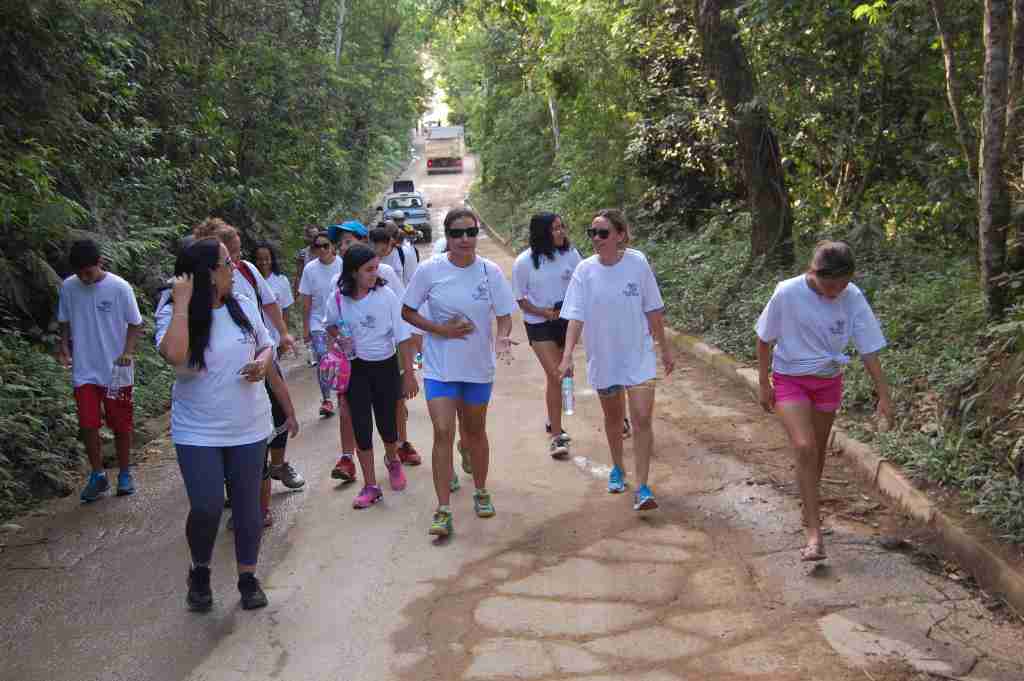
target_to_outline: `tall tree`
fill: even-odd
[[[959,143],[967,165],[967,173],[972,186],[976,186],[978,179],[978,169],[977,142],[975,130],[969,119],[963,114],[963,87],[954,49],[954,37],[950,29],[944,0],[931,0],[931,6],[942,49],[944,60],[947,99],[954,122]]]
[[[717,90],[732,117],[738,156],[752,214],[750,241],[752,258],[764,256],[780,265],[791,265],[794,258],[792,235],[793,217],[781,162],[780,149],[765,102],[758,97],[756,80],[742,45],[737,26],[731,19],[723,19],[721,10],[734,4],[728,0],[695,0],[703,59],[715,82]]]
[[[1009,75],[1010,21],[1010,9],[1008,0],[985,0],[984,23],[984,37],[985,53],[981,147],[979,153],[979,252],[982,283],[989,315],[996,319],[1004,313],[1007,303],[1007,290],[1005,284],[1007,233],[1010,215],[1009,193],[1004,170],[1004,141],[1006,129]]]

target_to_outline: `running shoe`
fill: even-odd
[[[351,456],[340,456],[335,466],[332,470],[331,475],[332,479],[337,479],[347,483],[356,481],[356,472],[355,465]]]
[[[642,485],[635,494],[633,507],[635,511],[644,511],[656,509],[658,505],[650,488],[646,485]]]
[[[388,472],[389,484],[391,489],[395,491],[400,491],[405,489],[407,482],[402,466],[402,462],[398,458],[389,461],[385,458],[385,466]]]
[[[449,486],[450,492],[454,492],[458,491],[461,487],[461,483],[459,478],[457,474],[453,470],[453,474]]]
[[[366,485],[354,499],[353,504],[353,509],[364,509],[369,507],[381,500],[383,495],[379,486],[373,485]]]
[[[624,492],[626,488],[625,477],[625,472],[617,466],[614,465],[609,475],[608,490],[609,493],[619,493]]]
[[[631,437],[632,431],[630,420],[627,418],[624,419],[623,435],[623,439],[627,439]]]
[[[492,502],[490,493],[485,489],[476,489],[473,494],[474,502],[474,509],[478,517],[485,518],[493,517],[496,512]]]
[[[438,508],[435,512],[428,534],[436,536],[445,537],[449,536],[453,531],[452,512],[446,508]]]
[[[258,580],[253,573],[247,572],[239,574],[238,587],[241,597],[241,604],[243,609],[248,610],[260,608],[264,607],[268,605],[268,600],[266,595],[262,589]]]
[[[563,434],[551,439],[550,448],[550,454],[552,458],[559,460],[563,460],[569,457],[569,437],[563,433]]]
[[[329,398],[323,401],[319,410],[319,415],[326,418],[334,415],[334,407],[333,403]]]
[[[212,608],[213,602],[212,590],[210,584],[210,569],[207,565],[190,568],[187,582],[188,586],[188,592],[186,602],[189,610],[197,612],[207,612]]]
[[[403,464],[413,466],[419,466],[422,462],[422,458],[414,447],[408,442],[403,442],[397,450],[398,457]]]
[[[270,464],[270,475],[271,479],[278,480],[286,487],[290,489],[298,489],[303,487],[306,483],[302,475],[293,467],[291,463],[286,461],[279,465]]]
[[[116,493],[117,496],[129,496],[134,494],[136,490],[132,476],[129,471],[122,471],[119,473]]]
[[[551,421],[545,421],[545,432],[550,436],[552,432],[552,428],[550,422]],[[561,429],[561,435],[565,437],[567,441],[571,441],[571,439],[568,435],[564,429]]]
[[[105,472],[101,472],[93,471],[90,475],[87,484],[82,491],[80,495],[81,501],[88,503],[96,501],[101,496],[107,492],[109,488],[109,482]]]
[[[462,442],[459,440],[458,447],[461,459],[461,466],[464,472],[468,475],[472,475],[472,468],[471,459],[468,451]]]

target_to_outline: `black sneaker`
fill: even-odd
[[[239,575],[238,584],[238,588],[241,595],[241,604],[243,609],[248,610],[260,608],[264,607],[268,605],[268,600],[266,595],[262,589],[258,580],[253,573],[246,572]]]
[[[190,568],[188,579],[188,586],[187,605],[189,610],[197,612],[208,612],[213,606],[213,597],[210,582],[210,569],[207,565]]]

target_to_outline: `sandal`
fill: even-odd
[[[802,562],[815,562],[825,560],[827,557],[824,550],[823,544],[819,542],[820,543],[808,543],[804,548],[800,550],[800,557]]]

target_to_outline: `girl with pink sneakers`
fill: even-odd
[[[337,343],[341,341],[339,329],[343,321],[351,331],[351,343],[355,346],[347,395],[357,445],[359,462],[364,476],[364,486],[352,503],[355,509],[366,508],[382,500],[382,491],[376,480],[372,436],[374,418],[385,447],[385,461],[391,489],[398,492],[406,487],[406,481],[397,452],[398,440],[396,409],[399,399],[412,399],[419,391],[412,366],[414,353],[409,326],[402,319],[400,301],[377,272],[380,260],[371,248],[359,243],[348,249],[343,258],[342,270],[337,286],[328,298],[324,322],[328,335]],[[404,376],[399,371],[400,362],[405,371]]]

